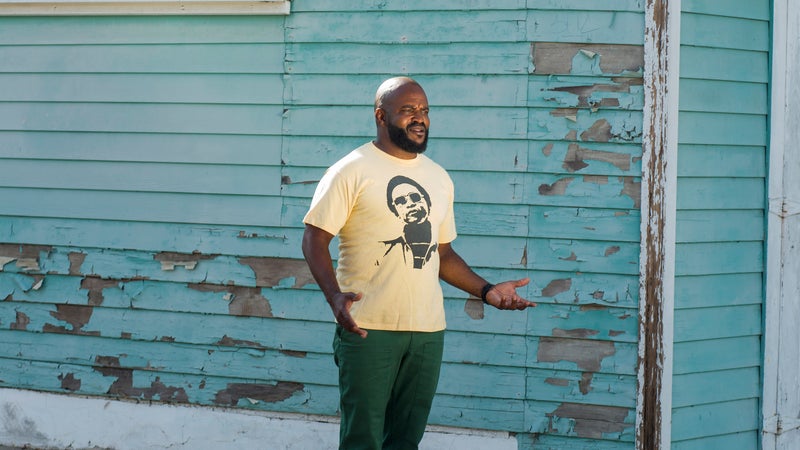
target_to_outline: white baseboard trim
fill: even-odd
[[[264,412],[237,409],[183,405],[155,404],[56,394],[14,389],[0,389],[0,445],[54,449],[131,450],[172,449],[211,450],[226,449],[335,450],[338,443],[338,421],[336,417]],[[422,450],[473,449],[514,450],[518,449],[516,438],[509,433],[431,426],[428,430],[420,446]]]

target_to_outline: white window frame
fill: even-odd
[[[67,16],[142,15],[288,15],[290,11],[290,0],[129,0],[0,0],[0,16]]]

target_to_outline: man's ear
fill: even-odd
[[[374,113],[375,119],[376,124],[381,125],[385,125],[386,123],[385,111],[384,110],[380,108],[376,108]]]

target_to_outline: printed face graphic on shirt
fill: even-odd
[[[390,211],[400,220],[404,221],[403,234],[395,239],[383,241],[388,247],[384,256],[388,255],[396,247],[400,248],[407,263],[413,263],[413,268],[420,269],[429,261],[432,255],[438,249],[438,244],[432,242],[431,224],[429,220],[431,205],[430,197],[425,189],[415,181],[405,176],[396,176],[387,183],[387,205]]]

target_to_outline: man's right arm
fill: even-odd
[[[329,248],[333,235],[322,229],[312,225],[306,224],[302,242],[302,251],[313,277],[322,291],[338,323],[348,331],[358,334],[362,337],[367,337],[367,332],[359,328],[349,313],[352,303],[361,299],[362,294],[353,292],[342,293],[335,275]]]

